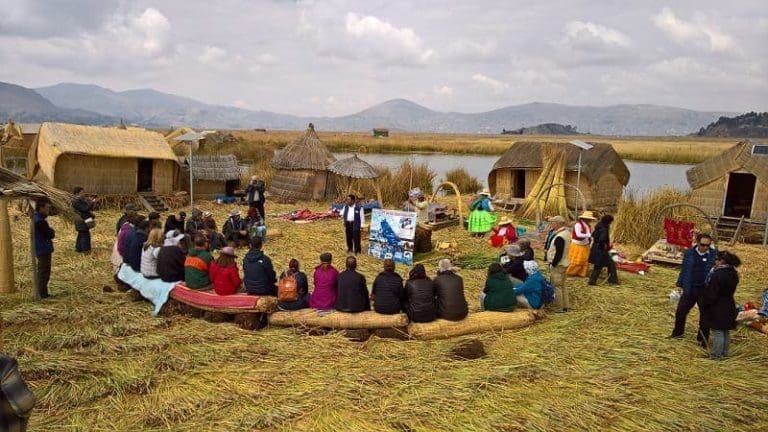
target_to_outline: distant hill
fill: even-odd
[[[576,135],[580,134],[575,126],[567,125],[563,125],[555,123],[546,123],[535,126],[519,128],[520,129],[509,130],[503,129],[501,134],[518,135]]]
[[[734,117],[721,117],[716,121],[711,123],[706,127],[700,129],[696,136],[717,137],[733,137],[756,138],[768,138],[768,112],[758,113],[750,112]]]
[[[68,109],[57,106],[33,90],[17,85],[0,82],[0,119],[4,121],[10,118],[19,123],[30,122],[37,122],[43,120],[90,124],[109,124],[114,123],[116,119],[107,115],[80,109]]]
[[[62,115],[79,113],[83,119],[98,114],[91,122],[102,123],[107,119],[124,119],[126,123],[133,123],[147,126],[162,127],[185,125],[195,127],[227,129],[247,129],[258,128],[300,130],[312,121],[320,131],[368,131],[375,127],[383,127],[395,131],[453,133],[481,133],[496,134],[503,128],[519,129],[530,125],[555,124],[570,125],[583,133],[614,135],[684,135],[723,116],[735,115],[728,112],[707,112],[655,105],[576,106],[548,103],[534,103],[510,106],[487,112],[475,113],[439,112],[404,99],[393,99],[353,114],[339,117],[304,117],[208,104],[188,98],[146,89],[117,92],[93,85],[67,83],[37,89],[39,96],[49,99],[49,110],[29,111],[21,121],[63,120]],[[55,116],[51,114],[50,105],[54,107]],[[0,98],[0,108],[6,105]],[[85,120],[70,120],[78,122],[90,122]]]

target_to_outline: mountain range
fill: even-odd
[[[312,121],[318,130],[349,131],[366,131],[378,126],[398,131],[450,133],[500,133],[504,129],[517,129],[547,123],[572,124],[579,132],[606,135],[685,135],[695,131],[723,116],[733,116],[733,112],[710,112],[655,105],[577,106],[539,102],[511,106],[480,113],[439,112],[404,99],[393,99],[350,115],[335,117],[305,117],[203,103],[193,99],[148,89],[131,90],[118,92],[94,85],[65,83],[34,89],[0,82],[0,118],[10,117],[20,122],[59,121],[92,124],[114,124],[122,120],[127,123],[153,127],[187,126],[226,129],[248,129],[255,128],[301,130]]]

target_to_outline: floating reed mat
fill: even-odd
[[[336,329],[376,329],[404,327],[408,325],[408,320],[405,314],[399,314],[389,315],[379,314],[373,311],[368,311],[357,313],[348,313],[335,311],[325,315],[321,315],[313,309],[304,309],[296,311],[282,311],[271,314],[269,320],[270,325],[289,327],[318,327]]]
[[[451,321],[440,319],[427,323],[412,323],[408,325],[408,332],[412,338],[424,340],[441,339],[478,333],[489,332],[495,332],[526,327],[534,323],[539,316],[543,317],[543,313],[527,310],[520,310],[512,312],[502,312],[486,311],[469,314],[463,321]]]

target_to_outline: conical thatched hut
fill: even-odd
[[[755,143],[744,140],[718,155],[687,170],[687,180],[692,190],[690,203],[699,207],[709,215],[715,217],[720,216],[740,218],[762,223],[768,219],[768,143]]]
[[[372,181],[374,189],[376,192],[379,203],[383,201],[377,180],[379,175],[373,166],[356,156],[356,154],[348,158],[336,161],[329,165],[328,170],[340,177],[347,178],[348,183],[347,194],[351,192],[356,181],[366,179]]]
[[[577,185],[577,173],[580,148],[567,143],[516,142],[497,160],[488,176],[488,184],[492,195],[501,198],[526,198],[543,170],[542,151],[543,146],[551,146],[562,147],[566,154],[565,184]],[[629,170],[610,144],[600,143],[589,143],[595,146],[591,149],[582,151],[581,174],[579,185],[586,201],[587,208],[611,210],[615,208],[630,177]],[[571,190],[566,190],[567,207],[576,208],[576,194]],[[582,208],[583,204],[579,202],[577,207]]]
[[[83,186],[89,193],[127,195],[145,191],[152,191],[159,194],[171,193],[173,186],[174,173],[177,169],[178,161],[162,135],[156,132],[135,128],[123,129],[44,122],[28,156],[28,176],[63,190],[71,190],[75,186]]]
[[[333,181],[328,170],[328,166],[337,160],[319,139],[312,123],[310,123],[304,135],[277,153],[272,160],[272,166],[275,171],[269,187],[269,192],[273,199],[285,201],[312,200],[330,199],[334,192]]]

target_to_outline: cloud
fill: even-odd
[[[207,64],[215,64],[220,62],[224,60],[227,56],[227,51],[219,47],[210,45],[205,47],[204,51],[196,58],[200,63]]]
[[[669,38],[679,44],[685,44],[691,42],[699,46],[704,47],[713,52],[725,52],[735,48],[734,39],[729,35],[724,33],[700,19],[696,22],[689,22],[678,18],[670,8],[666,7],[657,14],[653,16],[653,21],[656,27],[663,31]]]
[[[626,35],[619,31],[602,25],[590,22],[576,21],[572,21],[567,23],[564,29],[564,43],[573,48],[587,50],[598,48],[611,47],[626,47],[630,44],[630,40]]]
[[[359,47],[369,56],[385,56],[391,59],[398,59],[406,63],[425,64],[434,56],[435,52],[426,46],[422,40],[412,29],[405,27],[399,28],[374,16],[362,16],[351,12],[346,14],[345,23],[346,33],[362,43]]]
[[[445,97],[449,97],[453,96],[454,90],[453,88],[446,85],[444,85],[439,87],[435,87],[433,91],[435,95]]]
[[[499,56],[497,52],[497,42],[490,40],[483,42],[479,42],[463,38],[459,38],[448,45],[445,56],[449,59],[456,61],[479,61],[498,60]]]
[[[489,90],[495,95],[501,95],[509,88],[509,84],[498,80],[494,79],[482,74],[477,73],[472,76],[472,80],[476,83],[485,88]]]

